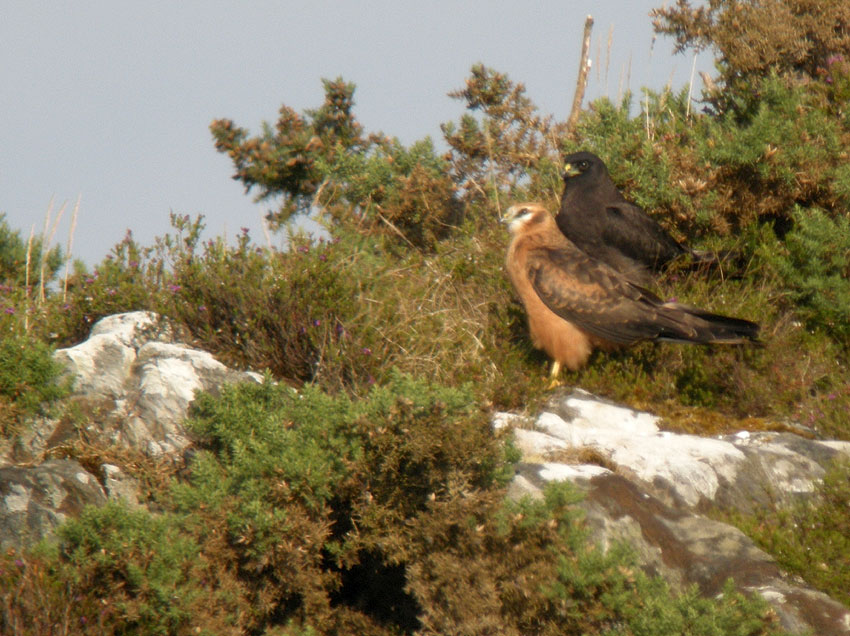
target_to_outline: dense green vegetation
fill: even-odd
[[[281,202],[268,216],[272,226],[289,233],[290,250],[272,250],[243,232],[234,243],[202,238],[203,220],[173,215],[173,233],[146,247],[128,237],[91,271],[79,264],[66,285],[47,285],[44,298],[37,292],[40,255],[0,219],[0,427],[9,439],[34,415],[61,406],[66,390],[50,360],[50,347],[78,343],[101,316],[145,308],[169,317],[187,339],[231,365],[265,371],[280,384],[232,388],[197,400],[190,424],[198,450],[183,472],[151,481],[151,512],[110,505],[64,525],[56,542],[0,558],[0,632],[46,635],[62,624],[69,633],[321,634],[475,633],[766,634],[776,629],[765,606],[728,590],[720,600],[701,600],[693,590],[677,595],[636,568],[632,556],[621,546],[603,553],[589,542],[569,488],[552,488],[543,502],[505,502],[504,487],[514,459],[509,440],[495,439],[487,423],[491,409],[532,408],[545,390],[547,359],[529,345],[522,311],[501,270],[508,237],[498,223],[499,212],[515,201],[535,199],[555,208],[560,194],[560,154],[589,148],[605,160],[617,185],[673,233],[697,248],[734,251],[737,260],[724,271],[700,272],[674,266],[659,283],[660,295],[761,323],[764,348],[711,348],[645,344],[625,352],[595,354],[586,370],[564,375],[566,382],[665,416],[668,427],[708,433],[744,427],[807,427],[812,435],[850,439],[850,110],[850,4],[834,0],[812,22],[796,3],[714,2],[701,14],[684,2],[658,13],[658,27],[684,46],[711,46],[719,58],[718,86],[705,92],[702,112],[687,108],[687,92],[645,92],[636,115],[629,95],[618,105],[604,98],[589,105],[574,132],[538,111],[522,85],[494,70],[476,64],[463,89],[451,94],[466,108],[458,121],[444,124],[441,143],[426,139],[407,147],[382,133],[363,131],[355,116],[354,84],[325,80],[325,102],[301,115],[287,106],[256,135],[226,119],[212,122],[213,143],[233,160],[236,178],[262,198]],[[797,510],[736,521],[797,572],[837,597],[847,588],[846,465],[825,481],[822,499]],[[318,216],[328,234],[319,240],[303,235],[289,222],[305,212]],[[61,255],[47,251],[43,276],[55,282]],[[82,458],[90,449],[65,448],[62,452]],[[772,25],[785,39],[765,38]]]
[[[505,502],[502,488],[511,475],[511,446],[492,436],[487,413],[476,407],[469,389],[448,389],[394,373],[385,385],[373,387],[364,398],[354,399],[308,386],[302,391],[269,383],[228,388],[220,398],[200,397],[189,425],[198,438],[197,452],[184,479],[175,479],[151,501],[158,514],[112,504],[91,510],[62,527],[58,541],[44,544],[22,558],[9,554],[0,563],[0,582],[15,598],[0,608],[3,633],[51,633],[51,625],[70,625],[79,633],[315,634],[582,633],[748,635],[772,633],[772,614],[763,601],[746,599],[729,587],[718,600],[700,599],[695,588],[675,597],[663,581],[643,575],[624,545],[603,552],[590,539],[574,506],[577,497],[568,485],[551,486],[544,501]]]

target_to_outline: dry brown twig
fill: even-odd
[[[65,273],[63,287],[63,303],[67,302],[67,293],[71,256],[72,254],[73,238],[77,222],[78,213],[81,200],[81,193],[80,193],[73,210],[67,243],[65,267]]]

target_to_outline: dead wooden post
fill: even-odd
[[[580,113],[587,82],[590,63],[588,59],[593,21],[592,16],[588,15],[585,22],[579,70],[574,98],[570,115],[567,121],[566,131],[568,136],[573,136],[577,122]]]

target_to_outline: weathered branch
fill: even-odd
[[[566,130],[568,136],[573,136],[577,122],[580,113],[588,78],[588,74],[590,67],[590,62],[588,58],[590,46],[591,34],[593,23],[592,15],[588,15],[585,22],[579,70],[572,108],[569,117],[567,121]]]

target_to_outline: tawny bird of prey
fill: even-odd
[[[563,174],[564,188],[557,217],[557,224],[563,234],[579,248],[595,258],[607,264],[631,280],[643,285],[651,285],[654,274],[677,257],[688,254],[696,262],[717,264],[719,258],[711,253],[694,251],[677,241],[638,206],[625,199],[614,184],[603,161],[592,152],[578,152],[565,157]]]
[[[672,302],[665,302],[650,291],[638,285],[602,261],[581,250],[561,233],[552,215],[542,206],[531,202],[511,206],[504,217],[512,236],[506,257],[506,266],[509,277],[527,313],[532,343],[553,358],[551,377],[554,384],[562,365],[573,371],[583,366],[594,348],[615,349],[647,340],[710,344],[736,344],[757,342],[758,325],[749,321],[720,315]]]

